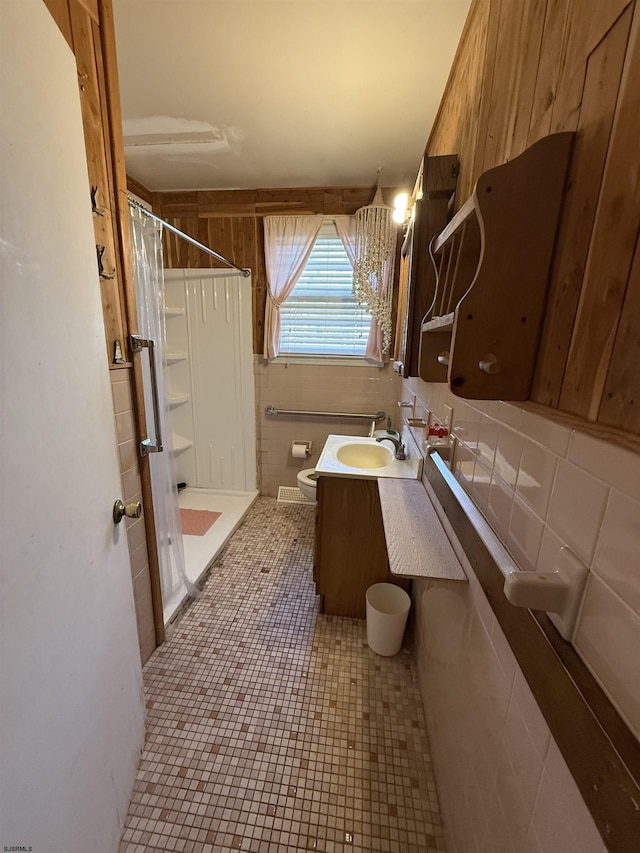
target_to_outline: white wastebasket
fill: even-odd
[[[400,651],[411,602],[409,595],[397,585],[389,583],[377,583],[367,589],[366,600],[367,644],[377,654],[383,656],[393,656]]]

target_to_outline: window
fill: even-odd
[[[304,270],[291,295],[280,307],[281,329],[280,354],[351,356],[364,356],[372,319],[357,302],[352,293],[353,270],[333,220],[327,220],[323,224]]]

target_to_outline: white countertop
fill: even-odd
[[[416,480],[421,477],[423,460],[410,434],[406,428],[403,432],[403,439],[407,455],[406,460],[397,460],[391,454],[390,461],[382,468],[360,468],[348,466],[338,460],[336,454],[339,448],[344,445],[353,443],[380,444],[395,453],[393,445],[390,441],[376,442],[375,438],[329,434],[315,469],[316,474],[323,476],[342,477],[365,479],[391,478]]]
[[[381,479],[378,483],[387,550],[391,573],[398,576],[442,579],[454,581],[466,581],[466,576],[421,481]]]

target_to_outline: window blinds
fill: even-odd
[[[332,355],[341,356],[364,356],[372,318],[358,304],[352,293],[353,271],[333,221],[329,220],[323,224],[306,266],[291,295],[281,307],[281,342],[280,353]]]

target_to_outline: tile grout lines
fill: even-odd
[[[155,652],[144,669],[147,704],[147,739],[128,813],[120,853],[159,851],[219,853],[235,850],[274,853],[303,850],[396,853],[440,853],[445,849],[424,721],[411,655],[403,653],[391,659],[379,658],[367,648],[364,621],[320,615],[311,576],[313,547],[313,507],[259,498],[212,571],[200,598],[185,612],[167,643]]]

